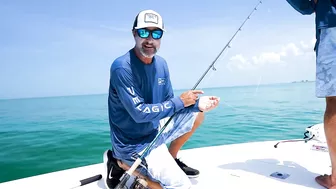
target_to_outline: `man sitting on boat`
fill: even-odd
[[[111,66],[110,73],[110,82],[108,103],[110,130],[112,146],[112,150],[107,150],[104,155],[107,170],[105,180],[107,187],[113,188],[117,183],[124,170],[130,167],[139,154],[151,143],[160,129],[173,114],[177,113],[173,118],[159,138],[142,163],[136,171],[148,180],[149,188],[191,188],[191,183],[188,177],[198,177],[199,171],[186,165],[177,158],[177,153],[204,119],[204,112],[214,109],[219,104],[219,98],[214,96],[198,96],[204,92],[200,90],[190,90],[183,93],[179,96],[174,96],[168,66],[164,58],[156,55],[161,43],[161,38],[165,30],[162,18],[158,13],[152,10],[146,10],[140,12],[136,17],[134,22],[132,31],[135,41],[135,46],[125,54],[115,59]],[[169,149],[165,144],[170,143]]]
[[[324,129],[331,159],[332,169],[332,175],[321,175],[315,178],[316,182],[325,187],[336,189],[336,0],[287,0],[292,7],[303,15],[310,15],[315,13],[316,19],[316,37],[317,39],[315,48],[316,52],[316,96],[319,98],[326,98],[326,108],[324,116]]]

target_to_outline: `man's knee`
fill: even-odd
[[[204,112],[199,112],[195,120],[194,125],[198,126],[201,125],[204,120]]]
[[[329,105],[336,104],[336,96],[332,96],[330,97],[326,97],[327,106],[328,105],[331,104]]]
[[[326,113],[334,115],[336,115],[336,96],[332,96],[334,97],[327,97],[326,100]]]

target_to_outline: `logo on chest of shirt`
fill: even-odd
[[[165,85],[165,78],[158,78],[158,85]]]

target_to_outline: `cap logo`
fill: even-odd
[[[144,22],[147,23],[153,23],[158,24],[159,21],[157,20],[159,19],[158,16],[158,15],[151,13],[146,13],[145,16]]]

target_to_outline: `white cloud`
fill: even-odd
[[[253,56],[252,59],[253,63],[257,65],[261,65],[267,63],[277,63],[281,62],[281,54],[283,53],[269,52],[264,52],[266,53],[262,53],[258,56]]]
[[[297,56],[302,55],[303,52],[301,50],[298,46],[293,43],[290,43],[288,44],[282,48],[282,51],[278,53],[282,56],[290,56],[288,55]]]
[[[242,54],[239,54],[234,56],[229,60],[235,61],[239,61],[243,63],[246,63],[247,61],[243,56]]]
[[[307,49],[310,48],[310,45],[304,42],[305,41],[300,41],[300,44],[303,49]]]
[[[304,55],[309,55],[307,54],[313,53],[313,47],[315,43],[315,39],[313,39],[309,42],[300,41],[299,45],[298,45],[294,43],[289,43],[281,47],[281,48],[282,49],[277,52],[263,52],[258,55],[253,56],[250,58],[245,57],[244,55],[240,54],[235,55],[230,58],[229,67],[233,66],[239,69],[255,69],[259,66],[261,66],[267,64],[286,64],[288,59]]]
[[[241,54],[238,54],[236,55],[232,57],[231,57],[229,64],[230,67],[231,65],[230,63],[233,62],[240,62],[237,65],[237,66],[239,69],[243,69],[247,67],[251,67],[252,66],[250,62]]]

